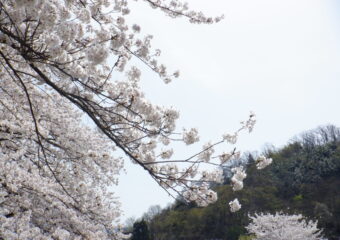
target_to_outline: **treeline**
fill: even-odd
[[[248,154],[241,162],[247,162],[247,177],[245,181],[245,188],[239,192],[233,192],[226,178],[226,185],[215,186],[220,200],[206,208],[198,208],[193,205],[188,205],[178,202],[162,210],[156,207],[150,210],[143,220],[134,223],[132,240],[229,240],[246,239],[246,232],[245,227],[248,223],[248,215],[257,212],[268,212],[273,213],[280,211],[291,214],[300,213],[309,218],[318,221],[318,227],[324,229],[324,235],[330,240],[338,240],[340,236],[340,131],[337,127],[330,125],[301,134],[281,149],[268,148],[264,154],[274,159],[273,163],[266,169],[259,171],[255,169],[253,162],[255,158],[254,154]],[[243,206],[239,212],[231,213],[228,209],[227,203],[237,197]],[[224,172],[228,172],[232,166],[227,166]]]

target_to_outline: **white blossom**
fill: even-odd
[[[243,126],[243,128],[248,129],[249,132],[252,132],[254,127],[256,123],[256,116],[254,112],[250,112],[249,119],[246,121],[242,121],[241,123]]]
[[[245,172],[245,171],[242,166],[240,167],[238,167],[232,168],[232,172],[234,173],[233,177],[231,179],[232,184],[233,188],[234,191],[238,191],[242,189],[243,187],[243,181],[246,177],[247,176]]]
[[[89,48],[87,52],[87,56],[89,61],[90,61],[94,64],[99,64],[103,62],[107,58],[108,54],[107,47],[106,49],[105,45],[96,45],[94,46]]]
[[[241,165],[240,167],[236,167],[232,168],[232,172],[234,173],[233,178],[239,181],[243,181],[246,177],[247,176],[245,172],[245,171]]]
[[[175,197],[177,193],[188,201],[194,201],[201,207],[217,201],[217,194],[210,189],[210,181],[221,182],[223,178],[218,163],[214,162],[214,148],[220,141],[201,146],[203,151],[191,153],[180,159],[173,159],[173,143],[178,142],[188,145],[199,142],[198,129],[190,128],[180,133],[176,124],[180,113],[174,108],[161,106],[147,99],[139,82],[142,72],[137,61],[150,69],[166,83],[170,83],[173,79],[179,77],[179,71],[174,72],[158,61],[161,51],[152,46],[152,35],[141,36],[139,24],[127,22],[126,15],[135,12],[130,6],[130,1],[120,0],[110,1],[104,0],[80,1],[68,0],[7,0],[0,3],[0,170],[0,239],[124,239],[128,238],[116,228],[121,213],[119,204],[111,186],[118,183],[118,176],[126,159],[144,169],[159,184]],[[212,18],[188,8],[187,4],[181,1],[158,1],[150,0],[151,6],[172,17],[184,17],[194,23],[210,23],[219,21],[221,17]],[[250,129],[254,122],[252,117],[240,125],[242,129]],[[228,143],[236,143],[236,134],[224,137]],[[209,164],[217,168],[201,170]]]
[[[178,78],[180,76],[180,72],[179,71],[175,71],[177,72],[174,72],[173,76],[176,78]]]
[[[70,239],[70,233],[66,230],[58,228],[54,231],[53,236],[53,237],[57,239],[58,240],[66,240]]]
[[[236,182],[233,178],[232,181],[233,191],[238,191],[243,189],[243,182],[241,181],[236,180]]]
[[[213,182],[222,183],[223,181],[223,171],[221,169],[217,169],[214,171],[202,171],[201,175],[202,175],[201,181]]]
[[[246,227],[248,232],[255,235],[255,239],[262,240],[270,240],[274,239],[279,240],[324,240],[321,236],[321,231],[317,227],[317,222],[307,221],[301,214],[297,215],[289,215],[278,212],[274,214],[276,215],[260,213],[250,217],[251,223]]]
[[[198,130],[195,128],[191,128],[188,132],[185,128],[183,134],[183,141],[188,145],[192,144],[198,141],[199,141]]]
[[[164,159],[170,159],[173,153],[173,149],[168,149],[170,150],[165,150],[161,152],[161,157]]]
[[[211,157],[215,150],[214,150],[213,146],[210,142],[208,143],[204,145],[203,144],[202,150],[198,157],[201,160],[205,162],[209,162],[211,158]]]
[[[256,161],[256,165],[257,169],[263,169],[272,163],[272,158],[267,158],[264,156],[260,156]]]
[[[224,153],[226,152],[222,153],[219,157],[221,164],[223,164],[229,160],[231,159],[232,155],[233,154],[228,153]]]
[[[232,135],[230,134],[225,134],[223,135],[223,139],[227,141],[227,142],[231,144],[235,144],[237,141],[237,137],[238,137],[237,133],[236,133]]]
[[[135,24],[132,26],[133,31],[138,32],[140,32],[141,29],[139,25]]]
[[[183,193],[183,197],[188,201],[195,201],[198,206],[203,207],[208,206],[208,205],[217,201],[217,195],[215,191],[210,190],[206,184],[205,184],[201,186],[192,186],[191,190],[190,191],[186,191]]]
[[[241,206],[241,205],[238,200],[237,198],[235,199],[234,200],[229,202],[230,211],[232,212],[236,212],[236,211],[240,210]]]

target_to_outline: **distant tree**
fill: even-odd
[[[135,217],[130,217],[128,218],[127,218],[125,222],[124,227],[125,232],[132,232],[133,230],[133,226],[136,221],[137,221]]]
[[[132,236],[131,240],[150,240],[150,235],[148,226],[145,220],[143,219],[140,221],[138,221],[134,223],[133,227]]]
[[[313,130],[307,131],[303,133],[296,137],[293,141],[301,143],[306,150],[312,149],[317,146],[323,145],[329,143],[333,143],[340,142],[340,128],[339,128],[334,125],[326,125],[324,126],[320,126],[317,128]]]
[[[317,222],[306,221],[302,215],[288,215],[281,213],[277,213],[274,215],[270,214],[266,214],[260,213],[250,217],[251,222],[246,228],[250,234],[254,234],[256,240],[322,240],[321,231],[317,227]]]
[[[150,219],[153,219],[156,215],[160,214],[162,210],[160,206],[158,205],[152,205],[154,206],[150,206],[147,212],[143,214],[143,219],[147,221],[148,222],[152,220]]]

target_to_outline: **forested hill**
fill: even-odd
[[[340,235],[340,130],[333,126],[326,126],[303,134],[296,138],[284,147],[278,150],[272,149],[267,150],[265,154],[274,160],[271,166],[261,171],[257,170],[251,162],[253,158],[251,154],[247,157],[251,160],[247,166],[247,177],[245,181],[245,188],[241,191],[234,193],[228,183],[216,187],[219,198],[217,202],[205,208],[199,208],[178,202],[170,207],[159,212],[149,219],[135,224],[135,228],[144,224],[143,229],[149,232],[140,239],[136,232],[132,239],[173,240],[228,240],[247,239],[239,236],[246,234],[245,227],[248,223],[248,215],[257,212],[271,212],[282,211],[289,214],[300,213],[309,218],[319,222],[319,228],[323,228],[325,237],[331,240],[339,239]],[[227,203],[236,197],[239,199],[243,208],[237,213],[230,213]]]

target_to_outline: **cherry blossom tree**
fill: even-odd
[[[209,182],[222,180],[220,165],[240,154],[234,147],[231,152],[215,153],[215,147],[224,143],[235,144],[239,133],[244,130],[251,132],[255,123],[255,115],[251,114],[234,133],[222,135],[220,140],[204,144],[200,152],[178,159],[173,159],[172,142],[181,141],[188,146],[199,141],[198,129],[189,128],[179,132],[175,125],[180,113],[174,109],[159,106],[147,100],[139,84],[141,70],[126,63],[134,58],[153,70],[166,83],[179,76],[179,71],[169,73],[166,67],[157,61],[160,51],[151,47],[151,35],[141,36],[141,27],[137,24],[127,25],[125,17],[132,11],[126,0],[0,0],[0,184],[0,239],[121,239],[125,237],[116,227],[120,216],[119,202],[109,187],[117,183],[117,178],[123,166],[123,159],[128,159],[142,168],[166,191],[174,197],[179,195],[186,201],[194,201],[200,206],[205,206],[217,200],[216,193],[209,188]],[[186,3],[175,0],[139,0],[171,17],[183,17],[194,23],[208,24],[220,21],[222,17],[210,18],[189,9]],[[243,169],[235,169],[234,190],[241,190],[242,182],[246,175]],[[262,169],[272,161],[262,157],[257,163]],[[113,80],[114,73],[127,75],[124,80]],[[212,166],[213,170],[203,170],[204,165]]]
[[[321,231],[317,227],[317,222],[310,221],[306,221],[301,214],[297,215],[288,215],[281,213],[276,213],[275,215],[269,214],[265,214],[261,213],[259,214],[255,214],[255,216],[250,216],[251,223],[246,227],[248,232],[255,235],[255,239],[264,240],[322,240]]]

